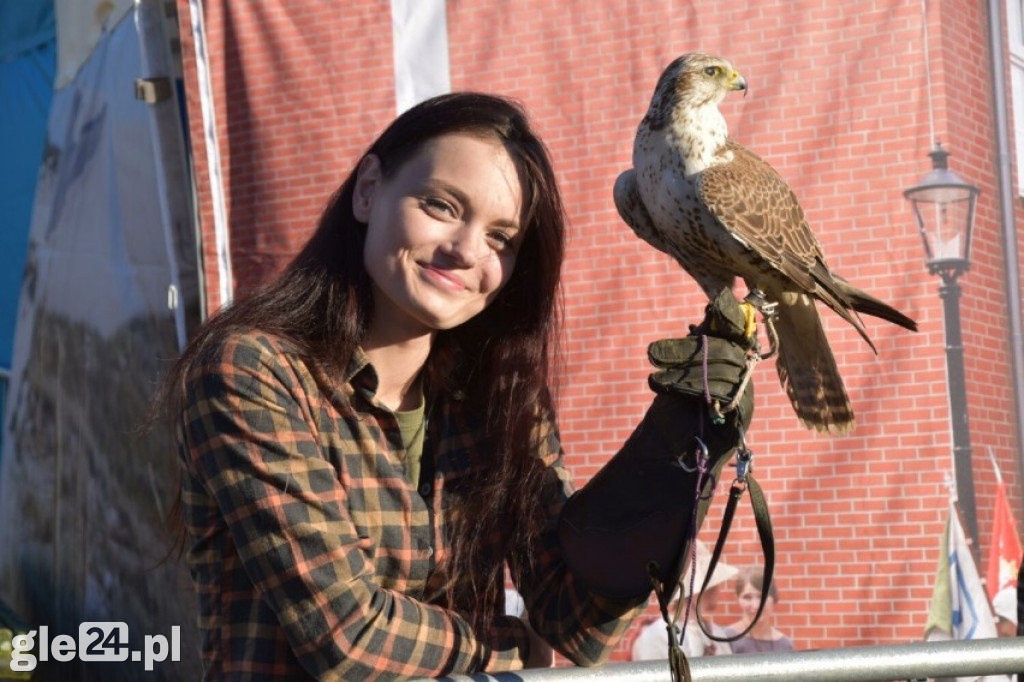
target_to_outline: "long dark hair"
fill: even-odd
[[[524,235],[510,279],[487,309],[458,327],[437,333],[426,370],[428,384],[443,365],[447,382],[459,381],[472,405],[479,405],[490,448],[472,483],[473,493],[457,498],[450,562],[445,569],[452,586],[459,584],[459,602],[476,604],[472,619],[481,628],[491,619],[504,581],[503,558],[513,564],[529,564],[529,549],[541,526],[540,481],[544,469],[534,456],[538,415],[551,405],[548,382],[560,315],[559,282],[564,250],[565,213],[547,150],[518,104],[503,97],[469,92],[438,96],[411,108],[394,120],[364,154],[377,155],[385,178],[390,177],[429,140],[450,133],[467,133],[501,141],[515,164],[521,186]],[[356,220],[351,206],[358,162],[324,209],[314,234],[284,271],[273,281],[222,310],[203,324],[168,374],[157,397],[173,419],[186,407],[185,377],[206,349],[234,331],[258,329],[286,339],[329,376],[340,376],[363,337],[373,313],[372,285],[363,261],[366,225]],[[180,552],[184,542],[180,494],[176,505]],[[497,560],[488,549],[497,540],[500,545]]]

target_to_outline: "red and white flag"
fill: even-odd
[[[999,476],[994,512],[993,531],[988,556],[986,579],[986,585],[989,597],[993,599],[1000,590],[1006,587],[1015,587],[1022,553],[1022,549],[1014,518],[1007,499],[1004,481]]]

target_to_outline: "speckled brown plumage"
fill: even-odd
[[[640,238],[676,259],[710,297],[742,276],[749,288],[758,288],[780,306],[776,325],[779,337],[778,375],[800,421],[810,429],[842,433],[854,428],[854,414],[814,302],[821,301],[850,323],[874,349],[856,312],[873,315],[916,331],[915,321],[832,273],[794,193],[774,169],[754,153],[729,139],[727,125],[717,106],[730,91],[746,90],[746,82],[727,60],[693,52],[677,58],[663,72],[635,138],[632,169],[623,172],[615,182],[614,197],[620,215]]]

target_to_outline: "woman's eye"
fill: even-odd
[[[432,214],[454,217],[457,213],[455,208],[450,202],[438,197],[427,197],[421,200],[421,204],[426,211]]]
[[[501,250],[514,248],[515,245],[514,236],[505,232],[499,231],[493,231],[488,236],[491,241]]]

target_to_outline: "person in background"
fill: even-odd
[[[767,587],[768,593],[760,618],[746,634],[731,643],[733,653],[757,653],[793,651],[794,646],[791,640],[773,625],[774,609],[778,602],[778,592],[773,582]],[[741,571],[736,579],[735,592],[742,615],[740,619],[725,629],[729,637],[734,637],[748,628],[756,615],[764,589],[762,571],[748,568]]]
[[[994,598],[992,604],[997,620],[996,626],[997,634],[1001,637],[1013,637],[1017,635],[1017,587],[1008,587],[999,591]]]
[[[732,652],[729,642],[714,641],[702,628],[696,617],[698,598],[690,599],[691,570],[685,570],[682,579],[682,599],[689,599],[689,610],[685,617],[685,627],[682,621],[677,625],[683,626],[680,642],[682,648],[687,657],[728,654]],[[668,630],[663,619],[659,615],[640,628],[630,648],[631,661],[658,660],[668,658]],[[715,613],[720,597],[720,591],[725,583],[737,575],[738,568],[719,561],[705,590],[700,595],[700,612],[709,633],[717,637],[725,637],[725,629],[711,621],[706,615]],[[710,562],[711,553],[705,544],[699,540],[694,543],[696,551],[696,568],[691,580],[697,590],[703,585]],[[675,600],[669,607],[671,614],[677,608]]]

